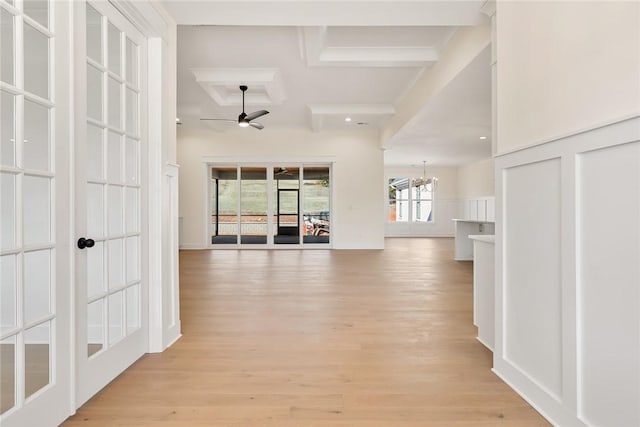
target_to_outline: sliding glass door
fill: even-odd
[[[247,246],[266,247],[316,246],[325,247],[330,243],[331,194],[330,165],[287,165],[279,166],[257,165],[209,165],[209,193],[210,239],[212,247],[228,247]]]
[[[304,220],[303,243],[308,244],[316,243],[323,244],[328,244],[330,241],[331,218],[330,211],[330,179],[329,168],[325,166],[312,166],[304,168],[303,192],[304,196],[303,204],[304,214]]]
[[[268,232],[267,209],[268,205],[267,188],[267,169],[263,167],[242,167],[240,171],[240,200],[241,204],[240,215],[241,226],[240,233],[240,240],[241,244],[266,244]]]
[[[223,167],[225,168],[213,168],[211,173],[210,190],[211,188],[212,211],[211,219],[212,223],[213,231],[211,243],[216,245],[221,244],[238,244],[238,192],[238,187],[237,168]]]

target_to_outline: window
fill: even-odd
[[[389,215],[388,222],[434,222],[433,216],[435,185],[437,178],[389,178],[388,185]]]

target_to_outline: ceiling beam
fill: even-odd
[[[307,26],[467,26],[487,23],[488,19],[481,9],[486,0],[462,0],[458,1],[434,0],[381,0],[377,1],[359,0],[344,1],[340,0],[282,0],[278,1],[262,0],[206,0],[161,0],[162,3],[179,25],[214,25]]]
[[[381,135],[381,147],[390,148],[393,144],[393,137],[402,129],[440,92],[463,70],[491,43],[491,29],[488,25],[461,29],[454,35],[443,51],[440,52],[440,59],[428,72],[423,74],[407,94],[395,104],[397,113],[387,121]]]

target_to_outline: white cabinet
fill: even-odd
[[[495,235],[472,235],[468,237],[473,241],[474,251],[474,323],[478,328],[478,334],[477,339],[488,348],[493,351],[494,343],[494,318],[495,320],[494,309],[495,305],[494,298],[494,292],[495,278],[494,269]]]

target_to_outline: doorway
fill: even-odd
[[[207,166],[209,182],[208,186],[210,243],[212,248],[255,247],[282,248],[291,246],[326,247],[330,245],[331,193],[330,165],[298,164],[288,164],[287,166],[250,164],[242,165],[211,164]]]

